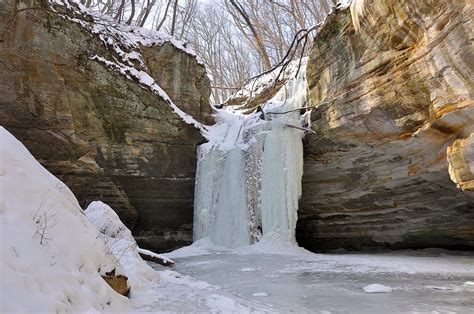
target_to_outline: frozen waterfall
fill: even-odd
[[[283,240],[295,243],[295,230],[297,218],[298,200],[301,195],[301,180],[303,169],[303,154],[302,139],[305,133],[301,127],[307,115],[302,116],[299,109],[306,106],[306,87],[305,74],[302,70],[296,78],[289,79],[283,88],[263,106],[264,120],[260,113],[246,115],[226,109],[216,110],[216,125],[212,126],[207,135],[209,142],[201,145],[198,149],[198,159],[195,194],[194,217],[194,241],[207,237],[216,245],[235,248],[255,243],[268,235],[277,236]]]

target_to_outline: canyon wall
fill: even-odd
[[[2,1],[0,5],[0,123],[17,137],[45,167],[69,186],[84,207],[93,200],[101,200],[111,206],[132,231],[139,244],[147,248],[159,251],[170,250],[192,242],[192,229],[196,147],[203,139],[198,129],[186,123],[175,113],[167,102],[134,79],[117,72],[93,58],[98,55],[111,60],[118,59],[117,53],[102,40],[79,24],[63,17],[73,13],[58,7],[56,12],[41,1]],[[150,75],[182,110],[201,121],[209,121],[209,106],[210,84],[204,68],[194,57],[169,42],[154,45],[138,47],[145,63],[139,67],[147,70]],[[23,5],[14,11],[14,3]],[[88,17],[75,16],[87,22]]]
[[[311,250],[346,249],[412,248],[437,247],[474,249],[474,53],[472,45],[474,16],[471,1],[446,0],[375,0],[365,2],[361,14],[347,10],[338,11],[329,16],[326,24],[316,37],[308,62],[309,105],[318,107],[312,111],[312,127],[318,134],[306,136],[303,184],[303,195],[300,203],[297,236],[299,244]]]

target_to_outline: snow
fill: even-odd
[[[256,271],[256,268],[254,267],[246,267],[239,269],[239,271],[244,272],[252,272]]]
[[[145,305],[158,300],[158,295],[148,293],[153,285],[160,280],[159,274],[154,270],[140,257],[138,252],[139,248],[129,229],[121,222],[117,214],[105,203],[99,201],[95,201],[90,203],[85,212],[87,218],[100,232],[111,253],[117,257],[118,262],[123,269],[128,278],[128,283],[130,287],[130,296],[133,306],[137,307]]]
[[[95,55],[90,59],[99,61],[130,79],[135,79],[139,81],[142,85],[149,89],[168,103],[172,109],[182,120],[188,124],[192,125],[204,132],[206,131],[206,127],[197,121],[192,117],[180,109],[171,99],[167,94],[155,81],[149,74],[142,70],[138,70],[134,67],[128,66],[124,64],[117,61],[115,62],[110,61],[102,57]]]
[[[205,255],[211,254],[210,249],[214,248],[215,246],[207,237],[200,240],[194,242],[192,245],[181,248],[171,252],[163,254],[165,256],[172,259],[177,258]]]
[[[232,299],[228,297],[220,295],[214,294],[207,299],[207,305],[211,307],[212,308],[219,308],[222,313],[248,313],[252,312],[247,308],[243,306],[238,304]]]
[[[269,295],[267,293],[263,292],[256,292],[258,293],[253,293],[252,296],[257,297],[268,297]]]
[[[299,59],[291,62],[288,65],[281,73],[282,66],[277,67],[268,73],[261,75],[256,78],[251,79],[235,93],[230,96],[225,102],[232,100],[242,99],[243,101],[236,109],[241,106],[245,106],[248,102],[248,101],[262,93],[262,92],[271,88],[275,85],[278,75],[281,72],[280,77],[279,76],[278,80],[283,82],[295,76],[299,66],[301,70],[306,68],[308,57],[305,57],[300,60]]]
[[[143,87],[148,89],[167,102],[175,113],[185,122],[197,128],[202,132],[205,132],[206,127],[181,110],[172,100],[169,96],[150,75],[141,55],[141,47],[147,47],[158,46],[168,43],[187,54],[197,59],[200,64],[204,64],[197,57],[194,51],[181,42],[169,35],[159,32],[135,26],[130,26],[122,23],[118,23],[109,16],[94,11],[82,5],[80,1],[76,0],[48,0],[52,5],[52,10],[56,10],[62,17],[78,24],[100,39],[107,48],[116,54],[112,60],[96,55],[91,58],[120,73],[131,80],[137,80]],[[56,9],[62,7],[74,13],[73,16],[62,14]]]
[[[272,254],[276,252],[280,255],[299,256],[312,255],[314,254],[298,246],[293,239],[288,239],[288,236],[283,236],[279,234],[274,232],[270,232],[264,236],[261,240],[254,244],[241,247],[236,250],[237,253],[242,254],[251,254],[255,255],[262,254]]]
[[[61,182],[40,165],[22,144],[4,128],[0,126],[0,222],[1,226],[0,297],[0,312],[47,312],[118,312],[123,313],[140,311],[155,312],[233,312],[244,313],[269,311],[267,307],[244,300],[219,287],[170,270],[162,271],[163,267],[152,263],[159,271],[154,270],[139,257],[138,252],[150,252],[139,248],[129,231],[109,206],[101,202],[92,202],[84,213],[71,191]],[[116,293],[100,276],[115,269],[116,273],[126,275],[131,289],[129,299]],[[43,239],[37,232],[39,226],[46,226]],[[43,225],[43,216],[49,224]]]
[[[137,247],[137,251],[140,255],[141,254],[147,255],[151,257],[155,257],[159,259],[161,259],[168,264],[174,264],[174,261],[167,257],[161,254],[158,254],[154,252],[144,249]]]
[[[153,292],[159,295],[160,299],[158,303],[152,303],[139,309],[140,311],[155,312],[190,313],[259,313],[268,312],[268,308],[263,305],[254,303],[243,299],[218,286],[212,285],[206,282],[197,280],[189,276],[183,275],[174,271],[167,270],[165,271],[160,271],[161,279],[161,283],[153,288]]]
[[[40,165],[22,144],[4,128],[0,126],[0,175],[1,197],[0,212],[1,234],[1,270],[0,283],[2,312],[23,312],[32,311],[55,312],[76,311],[80,312],[93,311],[126,311],[131,305],[128,299],[115,293],[100,276],[116,268],[116,274],[124,273],[113,254],[109,254],[105,242],[101,240],[99,232],[86,218],[72,192],[61,182]]]
[[[139,51],[140,46],[150,47],[163,45],[164,43],[168,43],[188,54],[193,57],[197,57],[195,52],[182,41],[178,40],[174,37],[165,33],[141,27],[118,22],[108,15],[95,11],[91,8],[87,8],[78,0],[48,0],[53,6],[53,11],[55,6],[59,7],[63,7],[75,13],[76,17],[68,16],[63,17],[79,24],[94,34],[97,34],[102,41],[108,46],[110,46],[121,56],[125,59],[138,60],[143,60]],[[128,53],[122,50],[124,47],[128,50],[137,49]]]
[[[369,293],[387,293],[392,292],[392,288],[381,284],[375,283],[373,284],[368,285],[364,287],[363,288],[364,292]]]

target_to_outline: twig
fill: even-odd
[[[314,130],[307,128],[302,127],[289,124],[285,124],[286,127],[297,129],[313,133],[313,134],[317,134],[316,133]]]
[[[241,88],[239,87],[233,87],[217,86],[212,86],[211,84],[211,88],[217,89],[232,90],[238,90]]]

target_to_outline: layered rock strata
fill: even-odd
[[[310,104],[317,107],[312,113],[312,125],[317,134],[306,136],[303,187],[303,195],[300,202],[297,238],[300,245],[312,250],[340,249],[421,248],[427,247],[474,248],[474,196],[472,192],[473,169],[474,95],[473,7],[469,1],[443,0],[420,1],[410,0],[366,0],[360,12],[338,11],[330,16],[326,24],[317,36],[309,58],[307,74]]]

